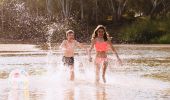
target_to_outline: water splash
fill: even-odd
[[[28,73],[24,70],[20,69],[16,69],[12,71],[11,72],[9,75],[8,81],[9,85],[9,90],[10,88],[8,95],[8,100],[29,100],[29,78]]]
[[[52,56],[53,53],[51,43],[53,34],[56,29],[55,25],[56,27],[56,24],[54,23],[50,25],[46,28],[48,29],[47,34],[47,44],[48,48],[47,55],[47,72],[49,75],[52,71],[52,64],[51,66],[52,62],[51,63],[52,59],[51,60]]]
[[[28,74],[25,70],[21,69],[16,69],[12,71],[11,72],[9,75],[9,79],[8,77],[9,83],[9,85],[11,89],[28,89],[29,87],[29,78]]]

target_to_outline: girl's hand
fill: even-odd
[[[89,57],[89,62],[92,62],[92,57]]]
[[[123,65],[121,60],[119,58],[117,61],[121,67]]]

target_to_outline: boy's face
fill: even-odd
[[[70,40],[74,40],[74,33],[71,32],[67,34],[67,39]]]

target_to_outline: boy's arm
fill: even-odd
[[[88,52],[89,60],[90,61],[92,61],[91,52],[94,46],[95,42],[94,38],[91,42],[91,44]]]
[[[86,53],[88,52],[87,48],[81,43],[75,40],[77,46],[83,49],[85,49]]]
[[[76,44],[76,46],[81,47],[79,48],[85,49],[84,45],[81,43],[75,40]]]
[[[61,49],[66,48],[65,44],[65,40],[64,40],[59,47],[59,49]]]

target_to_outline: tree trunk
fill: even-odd
[[[58,7],[59,5],[62,11],[63,17],[65,18],[69,18],[71,13],[70,10],[71,12],[72,4],[72,0],[59,0],[59,1],[58,5],[59,3]]]
[[[52,15],[52,0],[46,0],[46,7],[48,15]]]
[[[161,1],[157,0],[154,0],[152,4],[153,7],[152,8],[150,14],[151,18],[154,18],[156,15],[155,11],[157,8],[157,6],[161,4],[161,2],[162,4],[164,0],[159,0]]]
[[[80,0],[80,4],[81,12],[81,20],[85,19],[84,18],[84,9],[83,0]]]
[[[128,0],[124,0],[126,1],[123,1],[123,3],[119,1],[118,4],[117,19],[118,18],[117,20],[120,21],[122,16],[122,14],[124,10]]]
[[[96,24],[98,24],[98,0],[95,0],[95,14],[96,20]]]
[[[36,14],[37,18],[39,15],[38,4],[38,0],[36,0]]]
[[[4,21],[3,16],[3,3],[2,5],[1,8],[2,6],[1,11],[1,33],[3,33],[4,29],[3,31],[4,26],[4,22],[2,21]],[[3,2],[3,1],[2,0],[2,2]]]

